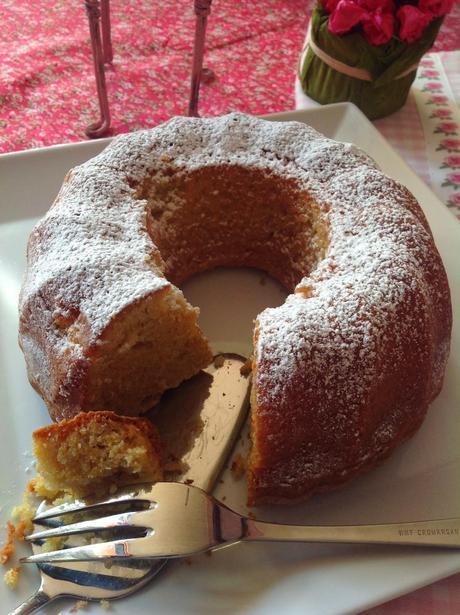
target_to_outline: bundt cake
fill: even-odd
[[[91,411],[80,413],[71,419],[37,429],[33,434],[33,451],[37,461],[37,480],[36,490],[43,495],[53,498],[62,492],[77,497],[92,495],[101,496],[120,487],[136,483],[162,481],[162,449],[158,432],[151,422],[144,418],[124,417],[108,411]]]
[[[429,404],[441,387],[450,344],[451,310],[447,278],[424,215],[409,190],[383,174],[371,159],[348,144],[331,141],[300,122],[268,122],[237,113],[216,119],[176,118],[154,129],[117,137],[100,155],[69,172],[54,205],[32,233],[28,248],[28,264],[20,300],[20,342],[26,358],[30,381],[45,399],[53,419],[69,418],[83,409],[102,408],[135,415],[153,405],[161,392],[193,374],[211,359],[208,345],[196,323],[196,313],[176,287],[194,273],[216,266],[250,266],[260,268],[281,281],[291,293],[282,307],[264,310],[257,318],[254,335],[252,410],[252,448],[248,469],[249,503],[296,501],[316,491],[332,487],[373,466],[420,426]]]

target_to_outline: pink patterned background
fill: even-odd
[[[98,111],[87,21],[83,1],[45,0],[35,3],[25,0],[1,0],[0,10],[0,153],[85,139],[84,128],[98,117]],[[293,88],[294,75],[308,20],[310,0],[247,0],[243,2],[220,2],[215,0],[208,28],[206,63],[215,73],[216,79],[202,87],[202,114],[217,115],[237,109],[253,113],[266,113],[292,109],[294,105]],[[115,55],[114,67],[107,74],[114,134],[153,126],[173,115],[186,113],[189,87],[194,18],[192,0],[130,0],[120,1],[111,2],[113,40]],[[460,8],[457,3],[453,13],[446,19],[435,50],[459,48]]]

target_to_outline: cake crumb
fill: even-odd
[[[16,526],[15,531],[15,536],[19,541],[24,541],[27,534],[31,533],[33,529],[33,525],[31,520],[26,519],[22,519]]]
[[[37,506],[35,486],[35,482],[29,481],[22,496],[22,502],[13,508],[11,515],[13,518],[19,521],[16,527],[15,535],[18,540],[23,541],[26,535],[33,531],[33,519],[36,513]]]
[[[246,461],[241,454],[238,453],[233,460],[231,466],[231,471],[233,476],[235,480],[241,479],[245,473],[246,469]]]
[[[89,602],[85,600],[78,600],[70,610],[70,613],[76,613],[81,610],[83,610],[87,608],[89,604]]]
[[[6,571],[4,575],[4,581],[8,588],[12,590],[16,589],[19,580],[20,570],[20,566],[16,566]]]
[[[55,489],[51,489],[46,486],[45,482],[42,476],[39,473],[37,476],[30,480],[25,491],[29,491],[31,495],[32,494],[38,497],[51,501],[59,497],[63,494],[62,490]]]
[[[252,372],[252,365],[253,361],[252,357],[249,357],[241,367],[240,370],[240,374],[245,377],[249,376]]]
[[[33,525],[32,521],[36,511],[36,505],[33,501],[35,494],[32,485],[28,484],[23,495],[21,504],[13,508],[11,516],[19,521],[16,525],[10,520],[6,522],[7,536],[6,543],[0,550],[0,563],[4,565],[11,559],[15,552],[15,540],[24,541],[26,535],[33,531]],[[20,570],[20,566],[16,566],[6,571],[4,575],[4,581],[10,590],[14,590],[18,583]]]
[[[42,552],[48,552],[60,550],[64,547],[65,543],[66,543],[67,537],[52,537],[45,540],[42,547]]]
[[[0,560],[1,564],[5,565],[9,561],[15,550],[14,543],[15,533],[16,529],[14,524],[10,521],[7,521],[6,525],[7,535],[6,542],[0,551]]]
[[[107,600],[101,600],[100,603],[100,607],[105,610],[109,610],[111,609],[111,605],[109,601]]]
[[[173,474],[183,474],[189,469],[189,465],[181,460],[171,455],[170,455],[168,459],[163,463],[163,469],[164,473]]]
[[[223,366],[225,361],[225,357],[222,355],[216,355],[213,361],[214,367],[219,368]]]
[[[26,487],[25,492],[28,493],[35,494],[35,479],[30,479],[27,484]]]

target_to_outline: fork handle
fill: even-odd
[[[272,541],[328,542],[335,543],[369,543],[396,544],[460,548],[460,518],[451,518],[417,522],[363,525],[327,526],[301,526],[270,523],[247,519],[246,534],[243,540]]]
[[[8,614],[11,615],[30,615],[35,612],[39,610],[47,604],[51,602],[54,598],[41,589],[39,589],[24,602]]]

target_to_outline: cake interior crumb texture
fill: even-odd
[[[33,435],[34,453],[37,459],[37,470],[43,484],[38,490],[54,497],[60,492],[67,492],[76,497],[103,494],[124,485],[146,482],[155,482],[162,479],[160,440],[155,427],[146,419],[119,416],[111,412],[83,412],[72,419],[36,430]]]
[[[119,321],[114,322],[103,345],[103,354],[99,358],[97,348],[88,374],[92,385],[86,399],[86,407],[118,410],[122,415],[138,414],[147,410],[157,403],[163,391],[178,386],[183,380],[192,376],[212,359],[207,342],[197,327],[198,309],[190,306],[178,289],[167,287],[142,302],[132,305]]]

